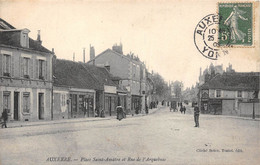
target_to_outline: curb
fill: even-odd
[[[80,118],[83,120],[79,120],[75,121],[77,120],[74,121],[70,119],[66,119],[66,121],[56,120],[57,121],[53,120],[47,121],[42,121],[42,123],[33,123],[35,122],[29,123],[22,123],[22,122],[16,125],[15,124],[12,126],[12,123],[8,123],[11,124],[6,128],[14,128],[25,127],[40,126],[44,125],[59,124],[73,123],[90,122],[101,121],[105,120],[109,120],[116,119],[116,116],[110,116],[106,118],[98,118],[88,119],[87,117],[85,121],[84,118]],[[141,117],[149,115],[154,113],[161,108],[157,108],[157,109],[152,112],[152,113],[147,114],[143,114],[127,115],[126,118],[128,118]]]

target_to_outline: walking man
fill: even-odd
[[[185,115],[186,109],[186,108],[187,107],[183,106],[183,111]]]
[[[8,114],[6,109],[4,109],[4,112],[3,110],[2,114],[3,121],[2,126],[3,129],[4,125],[6,129],[7,127],[6,123],[8,119]]]
[[[193,127],[199,127],[199,116],[200,110],[199,112],[199,107],[196,105],[194,108],[194,116],[195,126]]]

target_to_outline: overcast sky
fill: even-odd
[[[73,60],[72,59],[74,51],[76,55],[76,61],[82,61],[82,57],[83,47],[86,47],[86,59],[89,60],[89,44],[93,45],[97,55],[107,49],[112,47],[113,44],[122,42],[124,55],[131,51],[138,56],[141,60],[146,62],[147,66],[162,75],[166,81],[183,81],[185,87],[189,87],[198,81],[199,71],[201,66],[203,70],[212,62],[217,65],[223,64],[224,68],[230,63],[232,64],[234,69],[241,72],[259,71],[259,21],[256,22],[256,28],[254,37],[256,45],[254,48],[232,48],[228,49],[229,54],[216,61],[209,60],[201,55],[194,44],[194,30],[196,26],[203,17],[209,14],[216,13],[217,9],[217,1],[175,1],[124,1],[120,2],[107,0],[101,1],[68,0],[60,1],[41,0],[21,1],[10,1],[0,0],[0,17],[18,29],[27,28],[31,31],[29,34],[31,38],[36,39],[37,35],[37,30],[41,30],[41,38],[45,47],[51,50],[53,47],[58,58]],[[256,13],[256,20],[259,20],[259,14]]]

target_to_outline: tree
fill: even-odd
[[[159,73],[156,73],[152,74],[151,78],[154,84],[154,92],[157,98],[157,100],[163,100],[168,99],[170,95],[170,91],[168,85],[161,75]]]

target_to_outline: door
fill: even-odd
[[[19,120],[19,92],[14,92],[14,120]]]
[[[38,115],[40,120],[44,119],[44,94],[43,93],[39,93],[38,96],[38,110],[39,114]]]

